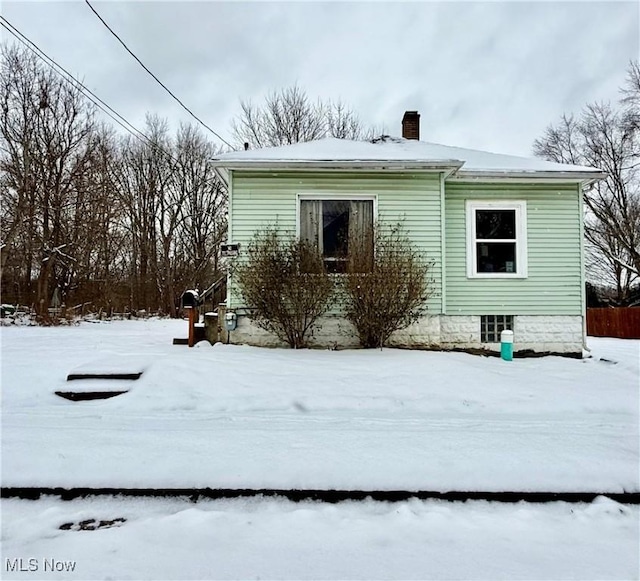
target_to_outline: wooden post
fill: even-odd
[[[205,334],[206,338],[211,344],[215,344],[219,339],[218,316],[216,313],[211,312],[207,312],[204,314],[204,318]]]
[[[196,309],[192,307],[188,309],[189,315],[189,321],[188,342],[188,346],[193,348],[195,340],[195,317]]]

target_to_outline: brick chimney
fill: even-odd
[[[402,137],[406,139],[419,140],[420,138],[420,114],[416,111],[405,111],[402,121]]]

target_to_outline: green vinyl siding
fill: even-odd
[[[281,232],[296,235],[297,194],[339,195],[348,199],[350,194],[375,196],[377,203],[377,218],[379,222],[403,223],[411,239],[433,262],[432,276],[435,283],[435,293],[429,304],[430,312],[441,313],[441,236],[440,181],[439,174],[384,172],[307,172],[233,171],[230,205],[231,242],[241,244],[241,250],[247,246],[256,231],[267,226],[277,225]],[[229,296],[231,307],[241,307],[237,290],[231,283]]]
[[[447,182],[445,186],[446,244],[446,313],[469,315],[498,314],[521,315],[582,315],[582,304],[580,194],[577,184],[486,184]],[[467,279],[466,200],[499,201],[526,201],[528,277],[524,279]]]

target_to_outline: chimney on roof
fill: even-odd
[[[419,140],[420,138],[420,114],[416,111],[405,111],[402,121],[402,137],[406,139]]]

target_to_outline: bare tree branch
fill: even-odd
[[[365,139],[371,131],[365,129],[358,116],[342,101],[323,101],[319,99],[312,101],[304,90],[296,85],[269,93],[262,106],[255,106],[249,101],[241,101],[241,113],[232,122],[233,135],[239,147],[246,142],[253,148],[271,147],[315,140],[330,136],[343,139]]]
[[[586,105],[580,117],[563,116],[558,124],[549,126],[542,137],[534,142],[533,150],[536,155],[555,162],[587,165],[600,168],[607,172],[607,177],[583,193],[587,213],[585,217],[585,235],[590,248],[590,256],[587,264],[591,278],[599,282],[606,281],[613,282],[618,291],[619,301],[624,302],[625,297],[630,297],[632,287],[637,284],[640,271],[640,177],[637,172],[640,162],[640,72],[637,62],[631,62],[626,86],[621,91],[623,96],[617,108],[608,103],[594,103]]]

